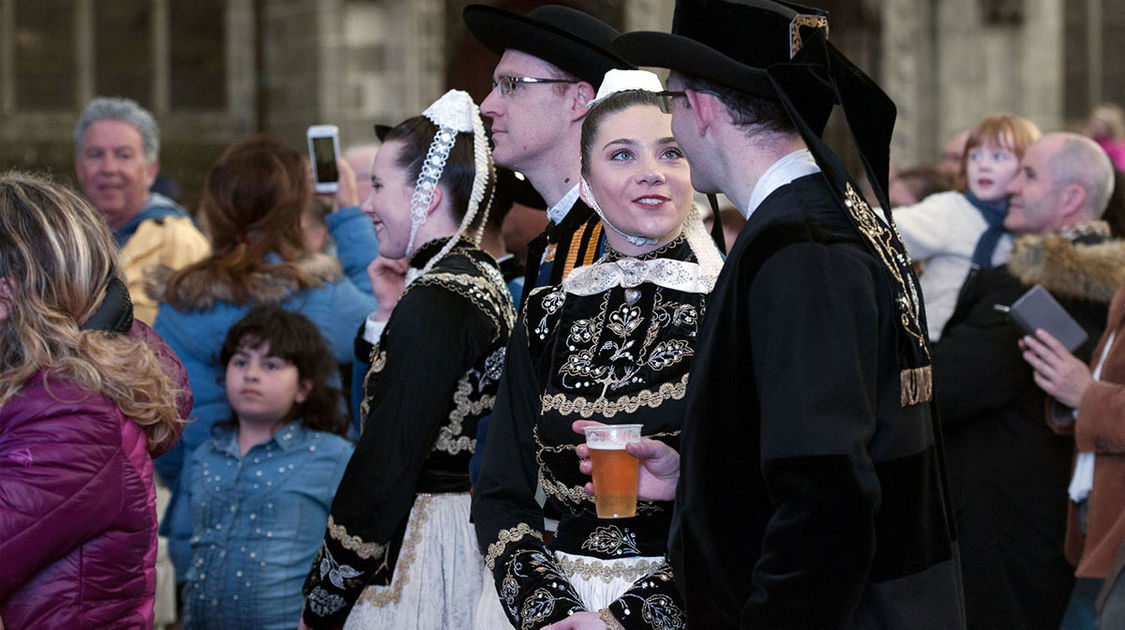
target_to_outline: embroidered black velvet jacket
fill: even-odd
[[[390,584],[397,563],[408,561],[409,550],[403,551],[403,535],[416,493],[468,492],[468,462],[473,452],[478,421],[492,409],[507,342],[516,312],[497,265],[485,252],[463,241],[429,271],[408,285],[372,353],[372,364],[365,383],[364,430],[334,498],[324,543],[305,582],[306,603],[304,617],[310,627],[321,628],[341,625],[367,584]],[[428,242],[412,257],[411,266],[420,269],[445,243],[441,240]]]
[[[640,502],[637,517],[613,520],[596,518],[594,501],[582,488],[590,478],[580,474],[574,448],[583,438],[571,431],[572,421],[588,418],[610,424],[644,424],[643,434],[676,446],[684,411],[684,394],[691,375],[695,342],[712,282],[696,293],[646,281],[629,289],[619,285],[599,291],[596,284],[572,289],[570,285],[540,287],[530,294],[509,346],[509,357],[490,427],[481,474],[474,491],[473,516],[486,564],[493,572],[503,608],[516,629],[538,628],[584,609],[568,578],[604,574],[606,566],[579,560],[562,562],[551,551],[607,560],[643,556],[664,556],[672,507],[668,502]],[[635,584],[608,609],[627,628],[683,628],[685,620],[669,566],[663,561],[642,564],[623,575]],[[684,237],[640,258],[650,277],[676,275],[675,261],[696,261]],[[535,499],[537,485],[543,488],[548,505],[561,517],[550,551],[543,542],[543,510]],[[620,259],[610,251],[603,262]]]

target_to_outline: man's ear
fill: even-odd
[[[716,114],[721,109],[718,100],[714,95],[685,88],[684,90],[691,114],[700,136],[705,135],[713,121]]]
[[[1084,187],[1077,183],[1073,183],[1066,186],[1061,193],[1059,197],[1063,217],[1070,217],[1075,215],[1082,211],[1086,203],[1088,193]]]
[[[589,111],[588,103],[595,98],[596,92],[591,84],[581,80],[576,86],[572,93],[574,95],[571,108],[571,121],[580,121]]]

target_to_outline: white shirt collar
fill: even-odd
[[[579,195],[579,187],[576,185],[556,203],[547,209],[547,215],[549,220],[556,225],[560,224],[565,218],[578,199]]]
[[[810,151],[805,148],[790,153],[778,160],[766,170],[759,179],[754,188],[746,205],[739,209],[747,220],[763,201],[775,190],[797,179],[821,171]]]

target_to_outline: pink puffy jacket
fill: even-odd
[[[40,373],[31,379],[17,398],[0,408],[0,617],[8,630],[27,628],[152,628],[155,579],[156,517],[152,457],[172,446],[173,440],[149,454],[144,433],[108,397],[87,392],[71,382],[53,379],[46,383]],[[187,380],[183,368],[155,333],[137,322],[129,334],[143,337],[155,350],[175,382],[187,392]],[[189,392],[178,400],[182,418],[188,413],[191,404]]]

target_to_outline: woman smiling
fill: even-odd
[[[721,256],[706,235],[693,208],[689,166],[671,134],[671,117],[663,111],[660,81],[649,72],[610,72],[582,127],[582,195],[606,225],[607,254],[594,265],[576,268],[561,285],[542,287],[532,292],[509,345],[507,363],[489,432],[480,478],[474,490],[473,514],[479,542],[497,589],[485,589],[476,628],[504,628],[505,620],[517,628],[683,628],[685,621],[670,569],[664,560],[672,502],[640,502],[635,518],[598,519],[592,497],[586,495],[574,448],[580,439],[570,428],[575,419],[595,420],[609,424],[641,424],[643,435],[676,445],[683,416],[683,396],[691,371],[694,344],[709,293],[721,266]],[[534,498],[537,484],[561,520],[551,545],[543,543],[543,510]]]

